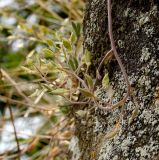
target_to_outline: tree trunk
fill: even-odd
[[[119,116],[121,112],[121,107],[110,111],[105,111],[99,108],[93,103],[91,103],[83,109],[88,113],[83,116],[75,116],[76,128],[75,135],[72,139],[70,147],[72,152],[72,160],[159,160],[159,10],[159,2],[154,0],[132,0],[128,1],[120,0],[112,0],[112,10],[113,32],[117,50],[127,72],[131,86],[134,89],[124,106],[124,111],[122,120],[120,121],[119,132],[116,133],[114,128],[119,120]],[[110,42],[108,34],[107,9],[107,0],[88,0],[86,6],[84,21],[84,47],[90,51],[92,55],[92,65],[89,73],[95,77],[95,72],[105,52],[110,50]],[[106,72],[109,74],[110,84],[115,92],[113,98],[113,102],[119,101],[123,96],[127,89],[122,72],[115,58],[113,58],[109,63],[103,66],[100,72],[103,77]],[[107,93],[101,86],[101,81],[99,81],[97,87],[99,99],[107,100]]]

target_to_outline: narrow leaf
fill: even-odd
[[[108,73],[106,73],[102,81],[102,87],[104,88],[108,88],[109,84],[109,78]]]
[[[79,90],[84,96],[89,97],[95,97],[93,93],[86,89],[80,88]]]
[[[87,81],[87,83],[90,89],[94,88],[93,87],[93,80],[91,76],[87,74],[85,74],[85,78]]]
[[[114,127],[111,132],[110,131],[107,135],[106,133],[105,139],[108,139],[106,140],[114,138],[119,132],[120,126],[120,122],[118,122]]]
[[[63,39],[63,44],[66,49],[71,50],[72,50],[72,49],[71,45],[69,41],[65,39]]]
[[[76,70],[78,66],[78,62],[76,58],[74,57],[70,57],[68,63],[68,64],[71,68],[71,69],[75,71]]]
[[[81,24],[80,23],[76,23],[72,22],[72,26],[75,32],[77,37],[81,36],[80,35],[81,28]]]
[[[76,38],[74,33],[72,33],[70,37],[70,42],[73,43],[75,42]]]
[[[45,55],[45,58],[54,58],[54,54],[50,49],[46,48],[44,48],[43,51]]]
[[[64,95],[69,92],[68,91],[68,90],[63,88],[59,88],[57,89],[56,89],[50,92],[53,94],[56,95]]]
[[[84,56],[82,58],[82,63],[87,65],[88,68],[91,64],[91,57],[92,59],[90,52],[87,50],[86,49]]]

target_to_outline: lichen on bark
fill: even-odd
[[[115,137],[110,140],[106,139],[105,136],[113,127],[118,117],[120,110],[118,109],[109,112],[103,111],[94,106],[96,108],[88,112],[87,116],[80,118],[80,119],[76,117],[76,131],[75,133],[79,140],[79,146],[81,155],[81,159],[86,160],[90,159],[103,160],[139,160],[137,159],[144,160],[159,159],[159,105],[156,100],[156,95],[159,84],[159,26],[158,28],[159,21],[159,1],[148,1],[142,0],[126,1],[122,0],[116,1],[114,0],[112,5],[113,23],[113,31],[116,42],[117,49],[129,76],[129,80],[134,91],[133,93],[135,96],[139,105],[139,109],[135,118],[129,124],[132,113],[136,107],[130,96],[124,107],[124,115],[119,133]],[[84,21],[84,47],[88,49],[92,53],[93,59],[92,66],[92,74],[96,74],[93,71],[98,66],[100,58],[106,50],[110,50],[110,45],[107,28],[107,11],[106,0],[88,0],[87,2]],[[114,58],[110,64],[110,67],[104,65],[102,73],[106,67],[110,76],[110,83],[115,91],[113,102],[115,102],[122,98],[123,95],[126,91],[126,87],[123,76]],[[106,93],[101,89],[100,82],[98,85],[99,98],[106,99]],[[87,110],[91,108],[93,104],[89,104],[85,110]]]

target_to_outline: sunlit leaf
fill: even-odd
[[[52,91],[51,90],[51,94],[56,95],[64,95],[69,92],[68,91],[68,90],[64,88],[59,88],[57,89],[56,89]]]
[[[74,57],[70,57],[68,63],[71,68],[71,69],[75,71],[76,70],[78,66],[78,62],[76,58]]]
[[[21,66],[21,69],[30,74],[36,73],[34,72],[36,71],[29,69],[31,68],[24,67],[26,66]]]
[[[70,110],[70,106],[66,105],[60,105],[59,108],[60,106],[60,111],[64,114],[68,114]]]
[[[108,73],[106,73],[103,78],[102,81],[102,87],[104,88],[108,88],[109,84],[109,77]]]
[[[70,42],[73,43],[75,42],[76,38],[74,33],[72,33],[70,37]]]
[[[27,58],[26,61],[27,64],[30,68],[33,64],[33,59],[31,58]]]
[[[72,26],[75,32],[77,37],[81,36],[80,35],[81,28],[81,24],[80,23],[76,23],[72,22]]]
[[[35,52],[35,50],[32,50],[27,56],[27,58],[31,58]]]
[[[83,118],[87,113],[87,111],[85,110],[79,110],[75,113],[80,117]]]
[[[89,97],[95,97],[93,93],[86,89],[80,88],[79,90],[84,96]]]
[[[85,78],[87,81],[87,83],[90,89],[94,88],[93,87],[93,80],[91,76],[87,74],[85,74]]]
[[[55,55],[54,54],[50,49],[46,48],[44,48],[43,51],[45,55],[45,58],[50,58],[48,59],[53,58],[54,58]]]
[[[69,41],[65,39],[63,39],[63,44],[66,49],[71,50],[72,49],[71,45]]]
[[[53,40],[49,39],[47,39],[45,43],[48,45],[51,50],[55,51],[56,47],[55,42],[54,44]]]
[[[91,54],[88,50],[86,50],[84,56],[82,58],[82,63],[87,65],[88,68],[91,64],[91,57],[92,59]]]
[[[112,130],[113,131],[111,131],[105,135],[105,139],[109,140],[110,139],[114,138],[119,132],[120,128],[120,121],[116,123],[116,124]]]

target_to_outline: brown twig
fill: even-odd
[[[15,138],[17,146],[18,158],[20,160],[21,158],[20,159],[21,153],[20,146],[17,134],[16,129],[14,122],[14,118],[11,106],[10,105],[9,103],[8,105],[9,111],[12,125],[13,126]]]
[[[107,58],[112,52],[114,50],[111,49],[110,51],[106,52],[104,57],[102,59],[97,69],[96,74],[96,78],[94,83],[93,92],[95,88],[95,87],[97,83],[97,80],[101,78],[99,77],[101,77],[99,73],[104,62]]]
[[[113,37],[112,26],[112,22],[111,7],[111,0],[107,0],[108,16],[108,28],[109,36],[111,44],[111,50],[109,51],[113,51],[113,53],[120,67],[121,71],[123,74],[127,87],[127,92],[125,96],[124,95],[123,99],[116,103],[111,105],[111,107],[107,108],[109,107],[104,107],[100,106],[99,108],[106,110],[109,110],[114,109],[120,106],[123,106],[127,99],[130,94],[131,90],[130,84],[128,79],[128,75],[127,74],[124,66],[121,60],[121,59],[118,54],[116,49],[115,42]]]
[[[104,57],[100,63],[98,67],[97,71],[100,72],[102,66],[107,57],[112,53],[113,49],[109,50],[111,51],[106,52],[105,56]]]
[[[24,102],[12,99],[8,97],[2,96],[0,94],[0,100],[4,102],[10,101],[9,102],[9,103],[16,104],[18,104],[31,107],[35,109],[37,109],[47,111],[51,111],[54,110],[50,107],[51,108],[45,108],[47,107],[42,105],[38,107],[37,106],[37,105]]]
[[[72,105],[84,105],[89,103],[90,99],[89,99],[86,101],[72,101],[66,97],[65,96],[61,96],[67,100],[65,101],[67,101]]]
[[[131,92],[131,88],[125,68],[121,60],[121,59],[118,54],[116,49],[115,42],[113,36],[112,27],[112,23],[111,6],[111,0],[107,0],[107,4],[108,16],[108,28],[109,36],[111,44],[111,50],[109,52],[105,54],[105,56],[102,60],[97,70],[97,76],[99,75],[99,70],[100,72],[101,66],[102,66],[105,59],[108,55],[109,53],[113,52],[114,55],[120,67],[121,71],[123,74],[127,87],[127,92],[125,96],[124,95],[123,99],[118,102],[114,104],[109,105],[107,102],[106,104],[110,106],[109,107],[105,107],[101,106],[98,105],[99,108],[106,110],[110,110],[120,107],[118,106],[123,106]],[[95,83],[95,85],[97,81],[97,77],[96,79]]]
[[[67,73],[68,74],[70,74],[74,76],[79,82],[81,82],[82,85],[87,89],[88,89],[88,87],[85,82],[85,81],[80,78],[77,74],[73,72],[62,68],[58,68],[58,69]]]
[[[128,79],[128,75],[127,74],[124,66],[121,60],[121,59],[118,54],[116,49],[115,42],[113,36],[112,27],[112,23],[111,8],[111,0],[107,0],[108,14],[108,26],[109,36],[111,44],[111,47],[113,51],[115,57],[119,65],[124,77],[127,87],[127,95],[126,95],[127,97],[130,93],[130,84]]]
[[[28,97],[21,91],[17,85],[17,84],[8,74],[5,70],[1,69],[0,70],[2,74],[2,76],[4,76],[15,88],[20,96],[22,96],[28,103],[30,101]]]

